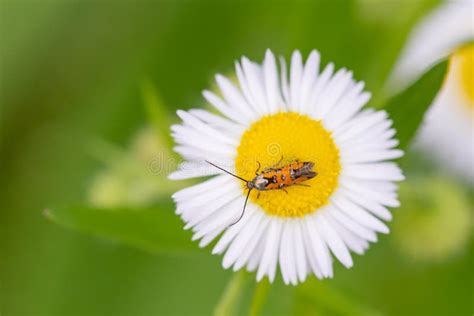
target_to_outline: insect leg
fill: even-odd
[[[297,185],[306,187],[310,187],[310,185],[306,184],[298,183],[294,184]]]
[[[278,162],[277,162],[276,166],[279,166],[283,160],[283,154]]]
[[[283,190],[287,195],[288,193],[288,192],[285,188],[281,188],[281,190]]]
[[[283,159],[283,155],[282,155],[279,161],[275,164],[271,166],[264,169],[263,171],[264,173],[267,172],[273,171],[279,169],[279,167]]]
[[[257,160],[258,166],[258,167],[256,171],[255,172],[256,175],[258,175],[258,173],[261,167],[261,163],[258,161]]]
[[[280,166],[280,165],[283,160],[283,155],[282,155],[279,161],[271,167],[270,168],[272,169]]]

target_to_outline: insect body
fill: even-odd
[[[304,162],[294,161],[286,165],[279,167],[281,161],[275,166],[269,167],[259,172],[260,165],[255,174],[257,175],[251,180],[247,180],[236,175],[206,160],[206,162],[219,169],[245,182],[248,190],[242,213],[238,220],[231,225],[236,224],[243,217],[248,199],[251,191],[254,189],[258,190],[260,195],[260,191],[275,190],[280,189],[286,192],[285,188],[294,185],[309,186],[302,183],[305,181],[315,177],[318,172],[313,171],[314,163],[312,162]]]
[[[315,166],[313,162],[303,162],[295,161],[282,167],[272,167],[264,169],[261,173],[256,172],[256,177],[250,181],[247,181],[247,186],[249,190],[254,188],[260,191],[282,189],[292,185],[302,185],[301,183],[316,176],[316,172],[311,169]]]

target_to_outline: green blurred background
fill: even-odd
[[[142,93],[143,82],[150,84],[166,106],[163,110],[170,122],[175,121],[174,110],[204,105],[199,92],[209,86],[215,72],[231,72],[234,59],[244,55],[261,61],[266,47],[287,57],[297,47],[306,55],[315,47],[321,52],[323,63],[334,61],[337,67],[346,67],[353,70],[357,79],[364,80],[374,95],[373,105],[387,96],[384,83],[413,24],[438,3],[432,0],[360,1],[144,1],[73,1],[16,1],[0,0],[0,128],[0,186],[1,275],[0,284],[0,314],[8,315],[211,315],[234,272],[221,269],[221,258],[211,255],[209,249],[188,254],[148,253],[105,238],[97,238],[56,225],[42,215],[45,208],[90,204],[91,187],[105,167],[92,149],[100,139],[126,152],[138,130],[150,123]],[[355,257],[355,267],[349,271],[337,265],[335,279],[319,282],[313,278],[301,287],[284,286],[280,278],[268,289],[268,296],[261,310],[262,314],[302,314],[341,315],[354,313],[384,315],[473,315],[472,238],[454,255],[438,260],[416,260],[398,251],[392,235],[384,236],[362,257]],[[255,286],[254,275],[245,277],[243,291],[238,304],[238,315],[247,313]],[[417,166],[419,159],[415,157],[409,168],[427,177]],[[163,197],[167,212],[174,212],[168,198]],[[181,224],[177,217],[171,224],[180,229]],[[470,191],[461,185],[460,191]]]

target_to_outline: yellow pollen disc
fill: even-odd
[[[467,98],[471,107],[474,107],[474,44],[470,44],[463,47],[456,52],[453,56],[453,63],[458,63],[459,68],[459,77],[461,85],[462,90]]]
[[[253,203],[257,204],[265,211],[270,214],[285,217],[300,217],[314,212],[319,208],[327,203],[330,196],[336,188],[341,167],[339,159],[339,152],[333,141],[330,133],[322,126],[321,122],[312,119],[305,115],[289,112],[264,117],[250,126],[243,135],[237,150],[236,167],[237,174],[241,177],[250,180],[254,178],[260,161],[261,167],[260,172],[264,169],[275,165],[283,158],[278,167],[282,167],[296,160],[303,162],[311,162],[315,163],[313,170],[317,172],[317,176],[304,182],[308,186],[292,185],[286,188],[287,194],[281,189],[262,191],[252,190],[250,197]],[[256,197],[260,191],[260,198]]]

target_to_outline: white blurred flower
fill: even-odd
[[[416,142],[417,146],[429,154],[439,165],[456,174],[469,182],[474,184],[474,44],[469,42],[474,40],[474,1],[451,1],[445,3],[423,20],[414,30],[389,82],[389,86],[393,89],[400,89],[407,85],[440,60],[449,56],[450,62],[448,74],[441,90],[426,116]]]
[[[94,178],[88,190],[88,200],[93,206],[106,208],[129,207],[145,207],[151,205],[164,196],[175,190],[177,184],[167,179],[168,172],[172,165],[171,153],[160,135],[152,127],[148,126],[139,130],[133,139],[128,150],[106,143],[101,142],[95,147],[99,147],[95,156],[107,163],[107,167],[100,171]]]

